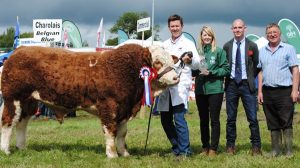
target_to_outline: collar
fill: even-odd
[[[181,35],[174,40],[173,40],[171,36],[170,40],[172,44],[176,44],[181,38],[183,35],[182,33]]]
[[[210,51],[212,47],[211,44],[208,44],[204,46],[203,50],[205,53]]]
[[[275,51],[279,48],[285,47],[284,46],[284,44],[281,40],[279,44],[277,45],[279,46],[276,46],[274,51]],[[272,51],[271,47],[269,46],[269,42],[266,46],[266,50],[267,49],[271,51]]]
[[[241,44],[245,42],[245,36],[240,42]],[[238,42],[234,37],[234,43],[236,44]]]

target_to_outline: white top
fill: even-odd
[[[178,74],[181,70],[180,82],[178,84],[167,89],[159,96],[159,101],[157,105],[157,110],[162,112],[165,111],[169,111],[169,101],[170,95],[171,93],[172,105],[173,106],[175,106],[184,103],[186,109],[188,108],[187,105],[189,94],[189,90],[192,84],[192,77],[191,68],[197,70],[195,69],[199,69],[200,62],[200,58],[194,43],[188,39],[183,35],[182,34],[179,38],[174,41],[171,40],[173,39],[169,39],[164,42],[164,48],[172,55],[178,56],[179,57],[185,52],[192,51],[193,55],[192,59],[192,63],[189,65],[185,65],[184,69],[179,68],[180,61],[178,61],[176,65],[175,63],[175,68]]]

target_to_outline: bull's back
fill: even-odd
[[[4,68],[2,82],[3,94],[7,97],[11,97],[20,99],[24,99],[31,95],[33,91],[38,91],[42,97],[42,99],[47,99],[58,104],[69,104],[73,106],[90,98],[89,102],[93,102],[106,97],[118,97],[120,100],[132,93],[140,86],[141,82],[138,78],[138,72],[135,72],[132,65],[133,61],[128,59],[128,54],[116,55],[108,53],[99,56],[100,53],[77,53],[61,49],[57,49],[40,47],[20,47],[15,51],[7,61]]]

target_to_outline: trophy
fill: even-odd
[[[205,59],[202,59],[200,62],[199,70],[202,72],[205,72],[203,71],[207,70],[208,66]]]

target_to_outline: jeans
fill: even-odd
[[[226,136],[227,141],[226,146],[229,147],[235,147],[236,135],[236,126],[237,110],[239,102],[239,100],[240,96],[246,113],[247,121],[249,122],[249,126],[251,133],[250,139],[253,147],[261,148],[261,141],[259,127],[257,117],[256,103],[257,103],[256,99],[256,95],[255,93],[251,93],[248,84],[246,80],[244,80],[239,84],[235,84],[234,80],[230,80],[228,87],[226,91],[226,109],[227,115]]]
[[[169,140],[172,145],[172,150],[173,152],[176,156],[181,155],[187,155],[185,156],[191,155],[190,143],[189,138],[189,132],[187,123],[185,119],[185,115],[186,109],[184,108],[184,104],[181,104],[176,106],[172,106],[170,102],[170,107],[168,112],[162,112],[160,113],[161,117],[161,122],[164,130]]]
[[[220,94],[215,94],[205,95],[197,94],[196,97],[197,108],[198,108],[200,120],[200,130],[201,134],[202,148],[211,149],[215,151],[217,151],[219,143],[220,135],[220,112],[223,100],[223,93],[218,93]],[[209,127],[209,126],[209,122],[211,125],[211,133]]]

